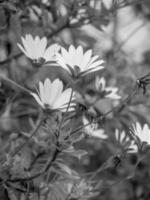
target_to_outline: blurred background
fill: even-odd
[[[94,53],[98,55],[105,60],[105,70],[87,75],[83,79],[81,84],[84,93],[87,93],[92,99],[90,92],[93,88],[94,82],[96,76],[105,77],[108,85],[118,87],[120,96],[124,99],[132,92],[136,84],[137,79],[144,76],[150,72],[150,0],[21,0],[0,0],[0,77],[6,77],[29,89],[34,90],[37,86],[38,80],[44,80],[47,76],[52,80],[58,77],[67,84],[67,78],[62,68],[58,70],[55,66],[38,68],[20,52],[17,43],[21,43],[21,37],[28,33],[33,35],[46,36],[49,40],[49,44],[58,43],[67,49],[71,43],[75,46],[82,45],[86,51],[88,49],[93,49]],[[148,88],[146,92],[140,91],[124,105],[120,108],[109,114],[102,125],[109,137],[110,142],[105,142],[95,139],[88,138],[82,142],[78,143],[76,146],[86,150],[89,153],[79,163],[75,160],[67,159],[71,166],[78,171],[83,173],[96,170],[106,160],[113,155],[117,155],[121,151],[114,140],[114,135],[115,129],[124,130],[128,133],[131,126],[134,122],[138,121],[142,124],[146,123],[150,124],[150,92]],[[94,199],[111,200],[145,200],[150,199],[150,188],[149,184],[150,180],[150,168],[149,155],[137,166],[134,178],[123,181],[119,181],[119,177],[127,177],[132,173],[133,167],[137,159],[137,155],[128,155],[127,159],[121,162],[117,168],[98,174],[96,178],[99,183],[100,196]],[[27,96],[15,86],[6,81],[0,81],[0,143],[3,145],[11,134],[20,130],[27,131],[31,129],[31,119],[36,119],[35,102],[27,94]],[[118,100],[113,101],[109,100],[96,102],[96,110],[99,114],[103,114],[112,109],[112,107],[118,104]]]

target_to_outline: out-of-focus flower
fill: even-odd
[[[113,0],[102,0],[102,2],[105,7],[105,8],[109,10],[112,6],[113,4]]]
[[[119,144],[121,146],[129,153],[134,153],[138,152],[138,148],[134,141],[131,139],[130,138],[125,132],[126,131],[121,131],[120,133],[118,129],[116,129],[115,134],[115,138],[116,140]]]
[[[75,94],[76,100],[79,104],[87,107],[88,108],[92,105],[94,105],[97,100],[97,96],[93,95],[90,95],[86,93],[82,93],[82,94],[76,91]]]
[[[31,94],[35,99],[40,106],[45,109],[58,110],[56,109],[63,111],[61,112],[66,112],[68,105],[69,101],[70,102],[69,106],[68,111],[70,111],[74,110],[74,103],[71,101],[70,103],[71,94],[72,96],[72,101],[74,98],[74,94],[72,94],[72,90],[73,89],[69,88],[63,91],[63,83],[59,79],[55,79],[52,83],[48,78],[43,82],[45,83],[39,82],[39,90],[38,95],[35,93],[31,92]]]
[[[109,137],[104,133],[104,129],[99,129],[97,128],[97,124],[91,124],[93,123],[90,124],[86,117],[83,117],[83,125],[85,126],[84,130],[85,128],[85,133],[89,135],[90,136],[96,137],[101,139],[105,139]],[[87,125],[88,124],[90,125]]]
[[[100,77],[96,77],[95,84],[96,89],[98,93],[102,94],[100,95],[106,98],[114,99],[116,100],[121,98],[122,97],[117,94],[118,90],[118,88],[114,87],[106,87],[106,81],[103,76],[101,79]]]
[[[92,56],[92,50],[87,50],[84,54],[82,46],[78,46],[76,49],[72,44],[67,51],[65,48],[61,47],[61,53],[57,53],[56,58],[58,64],[65,69],[71,74],[76,77],[80,76],[78,75],[82,75],[82,76],[91,72],[92,72],[103,69],[104,67],[101,65],[105,62],[102,60],[98,60],[98,57],[100,56]]]
[[[48,0],[42,0],[42,3],[46,5],[50,5],[50,1]]]
[[[46,62],[55,60],[55,56],[58,51],[60,50],[60,46],[58,44],[54,44],[48,47],[47,46],[47,38],[45,37],[39,38],[41,37],[37,36],[34,38],[29,34],[28,34],[24,36],[26,37],[21,37],[22,43],[24,45],[22,45],[18,43],[17,44],[20,49],[26,56],[34,61],[39,62],[41,58],[42,59],[43,59],[45,63],[46,60]]]
[[[143,127],[142,127],[139,122],[136,122],[135,126],[134,124],[133,127],[133,132],[131,129],[131,133],[134,139],[137,141],[136,137],[137,138],[142,142],[147,142],[145,143],[150,144],[150,129],[148,125],[146,124],[145,123]]]

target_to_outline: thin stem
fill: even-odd
[[[66,111],[63,118],[61,120],[60,125],[59,123],[58,136],[59,136],[61,129],[62,126],[65,119],[65,116],[68,111],[72,100],[73,94],[73,90],[72,88],[70,98],[68,103]]]
[[[131,95],[130,93],[127,98],[126,98],[118,105],[114,107],[110,110],[101,116],[98,116],[96,120],[97,121],[102,120],[108,115],[119,108],[120,107],[121,109],[123,105],[124,107],[129,101],[130,100],[135,96],[139,89],[136,84],[135,87],[134,86],[132,93],[131,91]],[[73,131],[72,131],[70,135],[72,135],[76,133],[86,127],[93,123],[94,122],[90,122],[86,124],[81,126],[77,129]],[[69,138],[68,136],[64,139],[68,139]]]
[[[73,90],[72,88],[71,93],[68,105],[66,110],[66,114],[68,111],[73,97]]]
[[[7,82],[13,85],[23,91],[29,94],[31,93],[31,91],[25,88],[14,81],[6,77],[0,75],[0,79],[2,79]]]
[[[5,60],[0,62],[0,65],[2,65],[6,64],[14,59],[16,59],[22,56],[23,54],[22,53],[18,53],[18,54],[11,56]]]
[[[30,181],[41,176],[42,175],[47,172],[52,165],[60,151],[59,151],[57,147],[54,152],[52,157],[49,158],[44,168],[39,172],[29,177],[21,178],[17,178],[8,180],[8,181],[13,182],[28,181]]]

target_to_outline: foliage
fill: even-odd
[[[0,148],[0,199],[13,200],[57,200],[110,199],[114,200],[149,199],[149,186],[150,176],[149,169],[150,145],[149,90],[150,79],[149,66],[149,54],[150,50],[149,37],[149,23],[150,5],[148,1],[128,0],[30,0],[23,1],[14,0],[1,0],[0,5],[0,67]]]

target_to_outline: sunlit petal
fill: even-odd
[[[54,60],[56,56],[56,55],[60,49],[60,45],[56,44],[54,44],[50,46],[46,49],[44,54],[43,57],[46,61]]]
[[[44,90],[45,102],[46,104],[50,104],[51,103],[51,99],[50,101],[52,95],[54,94],[51,93],[52,89],[52,84],[50,80],[50,79],[47,78],[44,83]]]
[[[21,37],[21,40],[23,45],[17,44],[21,51],[28,57],[33,60],[39,61],[41,57],[42,58],[47,62],[48,61],[54,60],[54,55],[59,51],[60,47],[57,46],[57,44],[50,46],[47,48],[46,49],[47,43],[47,38],[45,37],[39,38],[41,37],[37,36],[33,37],[32,35],[28,34],[24,36],[26,37]]]
[[[39,88],[38,95],[34,93],[31,93],[32,97],[33,96],[40,106],[41,106],[45,109],[49,108],[49,109],[53,110],[52,109],[56,110],[54,109],[62,110],[60,111],[65,112],[65,109],[63,108],[67,107],[68,103],[70,100],[71,94],[73,95],[72,96],[71,100],[74,100],[74,94],[73,94],[72,94],[72,89],[70,88],[67,89],[63,91],[63,83],[59,79],[55,79],[52,83],[48,78],[43,82],[45,83],[39,82]],[[68,111],[73,110],[73,105],[74,107],[75,103],[70,102],[70,107],[69,107]]]
[[[50,104],[54,105],[56,100],[57,100],[57,97],[58,99],[61,94],[63,89],[63,85],[61,81],[58,79],[57,79],[53,81],[51,89],[51,97],[49,103],[52,103]]]
[[[83,47],[81,46],[79,46],[76,48],[72,45],[71,44],[68,50],[68,52],[65,48],[61,48],[61,53],[59,53],[59,56],[56,56],[56,59],[58,63],[59,63],[62,68],[69,70],[66,68],[68,64],[73,70],[76,70],[75,66],[77,66],[79,68],[77,76],[79,75],[83,76],[87,74],[88,73],[99,70],[105,67],[101,66],[102,65],[104,61],[102,60],[97,60],[99,56],[92,56],[92,50],[87,50],[84,54],[83,51]],[[69,73],[73,74],[72,71]],[[77,72],[78,71],[75,71],[75,75]]]
[[[65,105],[67,108],[67,104],[69,103],[71,95],[72,89],[68,88],[70,89],[66,89],[65,92],[64,90],[62,94],[61,92],[61,94],[54,103],[54,107],[57,108],[61,107]]]

